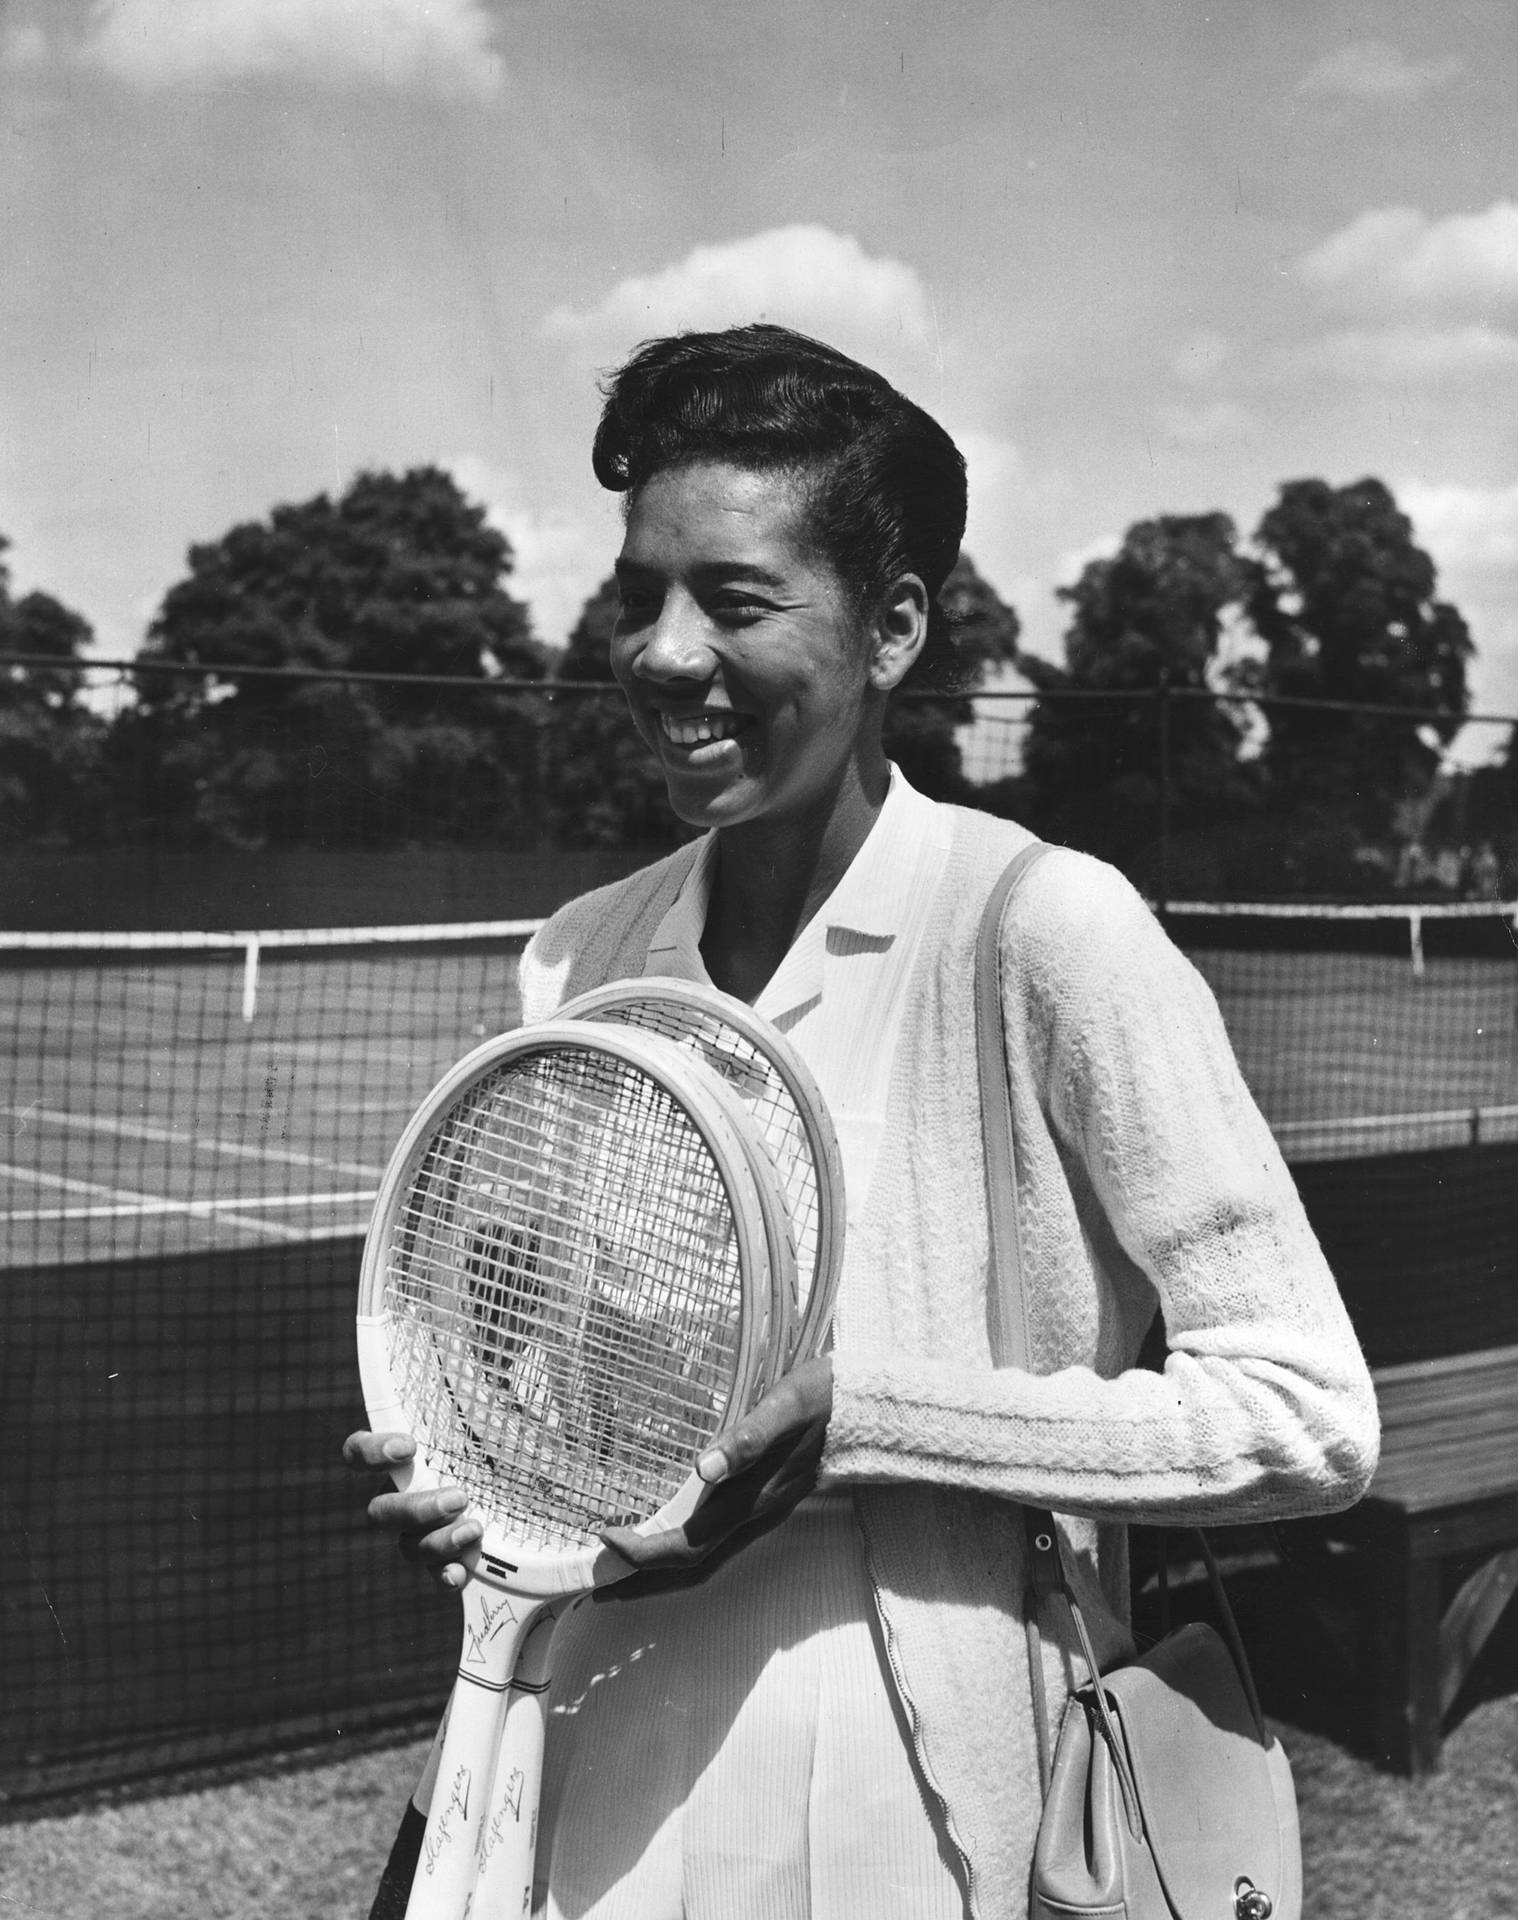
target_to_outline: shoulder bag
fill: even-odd
[[[1066,1570],[1053,1513],[1026,1510],[1029,1581],[1024,1612],[1044,1802],[1032,1873],[1029,1920],[1301,1920],[1301,1856],[1295,1793],[1286,1754],[1264,1723],[1244,1649],[1207,1540],[1198,1534],[1225,1633],[1195,1622],[1168,1634],[1146,1653],[1099,1674],[1090,1638]],[[1013,859],[987,902],[976,955],[976,1014],[993,1272],[1002,1278],[990,1304],[989,1327],[995,1363],[1032,1370],[1000,988],[1000,940],[1006,905],[1025,873],[1050,848],[1037,841]],[[1053,1748],[1043,1677],[1039,1615],[1058,1600],[1068,1608],[1089,1678],[1067,1701]]]

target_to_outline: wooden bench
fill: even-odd
[[[1371,1619],[1368,1647],[1373,1680],[1376,1752],[1382,1764],[1417,1776],[1438,1767],[1442,1727],[1474,1662],[1518,1587],[1518,1142],[1491,1142],[1472,1147],[1295,1166],[1293,1173],[1372,1365],[1383,1419],[1383,1460],[1365,1501],[1325,1523],[1302,1523],[1299,1538],[1348,1541],[1365,1552]]]
[[[1399,1771],[1419,1776],[1438,1768],[1443,1724],[1474,1662],[1518,1589],[1518,1350],[1518,1345],[1377,1368],[1374,1373],[1383,1423],[1383,1457],[1369,1493],[1357,1507],[1322,1524],[1327,1537],[1353,1543],[1369,1555],[1372,1626],[1370,1645],[1378,1759]],[[1449,1562],[1474,1559],[1452,1594],[1447,1594]]]

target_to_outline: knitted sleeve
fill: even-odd
[[[831,1479],[935,1480],[1104,1519],[1212,1523],[1330,1511],[1353,1502],[1367,1486],[1379,1448],[1374,1391],[1343,1305],[1273,1138],[1244,1085],[1210,990],[1129,886],[1111,870],[1083,859],[1073,887],[1068,855],[1029,876],[1002,959],[1009,1072],[1036,1065],[1052,1150],[1093,1202],[1112,1260],[1151,1283],[1164,1315],[1169,1358],[1160,1374],[1131,1368],[1104,1379],[1092,1366],[987,1371],[983,1363],[841,1358],[824,1468]],[[1034,1316],[1059,1302],[1034,1291]],[[1088,1246],[1086,1271],[1100,1275],[1100,1257]]]
[[[565,1000],[609,980],[642,973],[649,938],[678,892],[700,844],[692,843],[624,879],[579,896],[562,906],[530,940],[519,962],[518,983],[524,1023],[549,1018]]]

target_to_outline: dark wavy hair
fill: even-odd
[[[929,593],[929,636],[907,684],[950,688],[958,678],[953,639],[937,597],[958,555],[966,517],[966,463],[942,426],[877,373],[825,344],[775,324],[753,324],[710,333],[688,332],[646,342],[603,384],[604,407],[594,442],[593,469],[603,487],[630,495],[661,470],[714,459],[749,470],[793,473],[807,490],[807,523],[818,552],[833,566],[860,615],[902,573],[916,573]]]

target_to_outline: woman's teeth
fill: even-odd
[[[661,718],[666,737],[680,747],[692,747],[733,737],[740,731],[741,723],[737,716],[704,716],[697,718],[677,718],[665,713]]]

